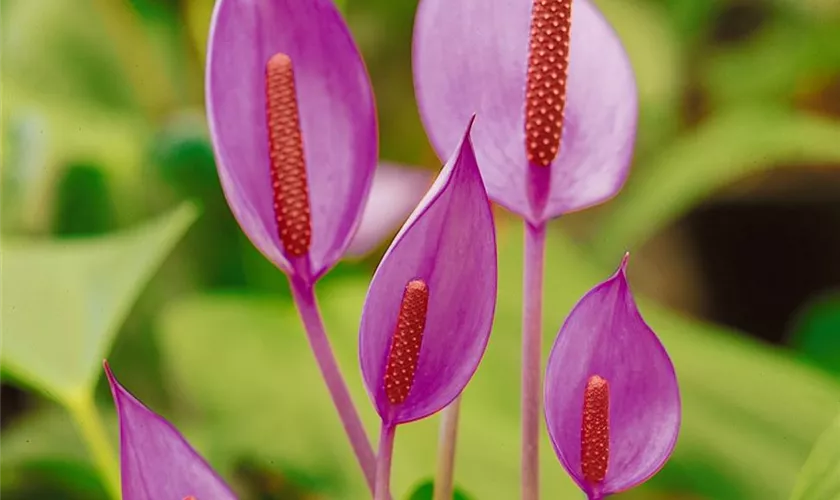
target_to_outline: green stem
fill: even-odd
[[[66,399],[64,403],[88,448],[91,453],[95,463],[110,497],[116,500],[121,499],[119,462],[109,441],[108,435],[91,395],[83,395]]]

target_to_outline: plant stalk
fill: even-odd
[[[433,500],[452,500],[454,491],[454,475],[455,457],[461,399],[459,395],[447,408],[443,410],[440,428],[437,462],[437,467],[434,485]]]
[[[526,222],[525,226],[523,294],[522,372],[521,410],[522,414],[521,473],[521,486],[522,500],[537,500],[539,496],[539,445],[541,397],[541,383],[542,305],[546,224],[534,225]]]
[[[392,425],[387,425],[383,423],[381,427],[379,445],[379,451],[377,456],[376,483],[374,500],[389,500],[389,495],[391,468],[396,426]]]
[[[346,385],[327,337],[312,285],[298,279],[290,279],[291,288],[296,306],[305,328],[311,348],[350,442],[359,464],[363,471],[370,490],[374,492],[376,476],[376,459],[361,420]]]
[[[115,500],[119,500],[121,496],[119,461],[109,441],[108,435],[94,402],[92,395],[86,394],[69,398],[63,401],[89,450],[98,469],[105,487],[110,497]]]

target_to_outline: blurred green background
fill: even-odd
[[[0,492],[4,499],[107,499],[108,447],[116,451],[115,416],[99,363],[106,355],[122,383],[154,409],[173,421],[246,499],[365,499],[365,487],[306,345],[283,275],[266,262],[242,235],[221,195],[203,113],[203,58],[212,0],[2,0],[2,388]],[[808,453],[840,408],[840,0],[597,0],[628,47],[640,83],[641,117],[634,168],[624,192],[604,206],[559,220],[552,226],[547,259],[545,338],[546,348],[577,297],[611,272],[626,249],[633,250],[630,277],[646,318],[661,336],[676,364],[684,401],[684,424],[674,459],[652,481],[620,498],[660,500],[768,500],[789,498]],[[456,480],[469,499],[509,499],[518,497],[518,357],[521,287],[521,227],[514,217],[499,211],[500,285],[496,326],[486,358],[464,396]],[[378,101],[382,158],[432,170],[440,167],[426,140],[413,99],[409,52],[415,0],[342,0],[341,5],[369,66]],[[318,287],[328,331],[372,437],[376,421],[360,382],[355,345],[361,302],[382,249],[366,258],[340,264]],[[434,466],[436,418],[399,429],[394,472],[394,498],[426,498]],[[580,498],[555,458],[544,435],[542,475],[544,498]],[[840,499],[838,490],[818,498],[799,486],[800,500]]]

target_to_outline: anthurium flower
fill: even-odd
[[[364,383],[382,421],[382,433],[377,474],[377,499],[387,490],[395,425],[426,417],[444,408],[460,394],[476,370],[488,342],[496,302],[497,276],[495,233],[491,209],[475,159],[468,128],[455,152],[429,191],[398,234],[383,258],[372,280],[365,302],[361,320],[359,353]]]
[[[632,154],[637,117],[637,91],[630,62],[615,32],[589,0],[421,0],[415,20],[413,61],[415,90],[423,123],[435,149],[442,158],[454,147],[459,125],[474,112],[482,118],[474,130],[476,154],[490,198],[526,219],[522,359],[522,499],[538,499],[538,479],[542,317],[541,304],[546,222],[552,218],[600,203],[615,195],[625,181]]]
[[[287,276],[314,355],[370,488],[374,480],[374,454],[329,344],[317,306],[313,285],[342,256],[358,226],[377,160],[377,130],[373,94],[364,64],[347,28],[331,0],[218,0],[214,11],[208,45],[206,77],[207,112],[222,187],[234,215],[253,244]]]
[[[360,218],[377,161],[377,130],[373,94],[364,64],[347,28],[331,0],[217,0],[209,40],[206,80],[207,111],[222,185],[232,211],[254,245],[282,271],[312,283],[337,262],[349,244]]]
[[[346,252],[348,256],[359,257],[369,253],[397,230],[417,205],[433,181],[433,175],[427,170],[408,167],[388,162],[381,162],[375,172],[372,186],[363,213],[360,224]]]
[[[624,183],[632,153],[637,117],[637,94],[634,76],[629,60],[615,32],[589,0],[421,0],[415,22],[413,63],[416,94],[426,131],[439,155],[445,156],[455,147],[459,126],[475,112],[482,118],[473,131],[476,154],[490,197],[533,224],[599,203],[613,196]]]
[[[210,466],[190,445],[172,424],[150,410],[119,384],[106,362],[104,366],[118,414],[120,430],[120,453],[122,492],[122,500],[235,500],[236,496]]]
[[[549,434],[558,457],[577,485],[593,500],[637,486],[651,477],[665,464],[676,444],[681,418],[681,407],[677,381],[673,365],[663,346],[639,313],[626,277],[627,256],[616,274],[587,293],[573,309],[559,333],[548,360],[545,393],[545,413]]]

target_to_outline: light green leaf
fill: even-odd
[[[256,454],[283,467],[323,473],[331,498],[364,498],[367,490],[319,377],[294,311],[279,298],[264,296],[204,295],[173,304],[162,318],[159,338],[170,377],[192,406],[201,410],[219,444],[209,451],[213,457]],[[771,498],[780,491],[788,491],[815,435],[831,419],[840,388],[818,372],[801,365],[787,355],[718,328],[683,318],[642,300],[642,312],[662,337],[677,366],[685,409],[683,430],[674,463],[701,464],[727,480],[728,498]],[[519,234],[500,233],[500,287],[494,334],[478,372],[464,394],[455,481],[477,498],[516,498],[519,493],[519,342],[522,257]],[[326,324],[351,391],[372,436],[376,436],[376,417],[362,387],[357,362],[357,327],[367,283],[349,279],[319,290]],[[612,269],[594,267],[570,241],[557,234],[550,243],[546,280],[545,345],[546,354],[565,315],[584,292],[611,273]],[[421,479],[434,473],[437,417],[400,427],[397,433],[392,492],[400,499]],[[555,457],[546,436],[541,447],[543,494],[548,498],[573,498],[577,493]]]
[[[99,238],[31,241],[6,238],[3,243],[2,312],[4,324],[2,358],[3,370],[19,381],[61,401],[68,401],[87,397],[100,373],[102,360],[127,313],[145,284],[197,216],[197,209],[192,204],[185,204],[170,213],[140,227]]]
[[[739,109],[719,114],[667,146],[648,165],[642,165],[616,200],[610,204],[594,243],[600,256],[613,256],[627,248],[636,247],[695,206],[715,191],[741,178],[790,163],[840,163],[840,122],[800,112],[764,109]]]
[[[802,469],[790,500],[840,500],[840,417],[838,417],[830,428],[821,436]]]

